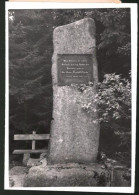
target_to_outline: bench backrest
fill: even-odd
[[[19,134],[15,134],[17,135],[14,135],[14,140],[49,140],[50,136],[50,134],[23,134],[25,135],[21,134],[23,135]]]
[[[34,130],[32,134],[18,134],[14,135],[14,140],[32,140],[32,150],[35,150],[35,144],[36,142],[34,141],[39,140],[49,140],[50,138],[50,134],[36,134],[36,133]]]

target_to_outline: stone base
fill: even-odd
[[[102,165],[96,164],[84,165],[86,164],[61,164],[57,165],[46,165],[45,167],[41,166],[32,167],[29,171],[29,173],[24,180],[24,187],[56,187],[83,186],[110,186],[110,175],[108,171],[104,169],[101,168]]]

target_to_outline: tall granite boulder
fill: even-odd
[[[53,38],[54,50],[52,61],[53,96],[53,118],[51,126],[50,136],[49,151],[49,157],[48,164],[67,163],[90,163],[95,162],[97,155],[99,143],[99,123],[94,123],[94,119],[97,119],[97,111],[91,114],[87,114],[81,107],[77,102],[79,98],[84,98],[82,93],[70,85],[74,84],[86,84],[89,82],[93,82],[93,89],[94,97],[96,94],[96,84],[98,81],[98,70],[96,56],[95,29],[95,24],[93,19],[89,18],[86,18],[79,21],[66,25],[58,27],[54,30]],[[94,109],[96,109],[96,105],[94,103]]]

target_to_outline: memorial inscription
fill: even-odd
[[[58,54],[57,57],[58,57],[57,61],[58,65],[58,85],[61,86],[73,84],[73,83],[78,84],[86,84],[90,81],[91,82],[93,78],[92,77],[93,71],[92,69],[93,65],[92,58],[92,54]]]

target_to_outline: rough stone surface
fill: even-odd
[[[79,104],[77,102],[79,97],[83,98],[81,93],[70,86],[58,86],[58,82],[57,71],[58,70],[57,63],[57,54],[92,54],[93,65],[93,74],[94,84],[93,91],[95,96],[96,92],[95,84],[98,80],[97,62],[96,58],[95,39],[95,24],[93,19],[87,18],[70,24],[58,27],[54,30],[53,40],[54,44],[54,49],[52,70],[53,86],[53,118],[50,135],[49,156],[48,163],[50,164],[71,162],[76,163],[88,163],[95,162],[98,150],[99,140],[99,124],[94,124],[93,120],[97,118],[97,113],[90,115],[83,111]],[[96,105],[93,106],[96,108]]]
[[[12,186],[9,187],[23,187],[24,183],[24,180],[27,174],[21,174],[19,175],[13,175],[12,178],[13,182],[14,182]]]
[[[127,169],[122,166],[120,167],[121,166],[116,166],[113,168],[112,177],[111,186],[118,187],[126,187],[131,186],[131,175]]]
[[[30,157],[27,163],[27,167],[38,166],[36,165],[41,165],[40,158],[37,159],[31,158]]]
[[[58,165],[53,165],[44,167],[42,166],[33,167],[29,170],[29,174],[25,177],[24,182],[24,187],[59,187],[66,186],[64,187],[73,186],[109,186],[109,173],[105,170],[101,169],[101,166],[97,164],[92,165],[88,165],[82,164],[83,165],[75,164],[60,164]],[[104,176],[102,180],[102,175],[106,175]]]
[[[18,175],[26,173],[28,171],[27,167],[20,166],[16,166],[12,168],[9,173],[11,175]]]
[[[9,172],[9,177],[10,175],[9,180],[9,186],[12,187],[23,187],[24,179],[28,172],[28,168],[26,167],[18,166],[16,166],[12,168]]]
[[[9,186],[12,187],[14,186],[14,182],[13,178],[10,177],[9,180]]]

